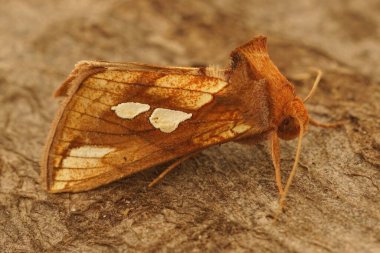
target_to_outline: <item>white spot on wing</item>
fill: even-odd
[[[96,168],[78,169],[66,168],[62,168],[57,171],[56,172],[55,176],[55,180],[61,180],[65,181],[76,180],[83,180],[87,178],[96,176],[111,170],[111,167],[99,167],[101,168]]]
[[[225,87],[228,83],[222,80],[208,76],[187,75],[175,74],[170,74],[155,80],[155,86],[173,88],[180,88],[189,90],[205,92],[210,93],[216,93]]]
[[[67,168],[80,168],[99,167],[103,165],[100,159],[109,153],[115,150],[115,148],[108,147],[104,147],[92,146],[86,145],[88,146],[83,146],[76,148],[71,149],[69,156],[65,157],[62,162],[62,167]]]
[[[90,158],[72,157],[66,157],[62,162],[62,167],[65,168],[82,168],[99,167],[104,166],[98,158]]]
[[[172,132],[177,128],[180,123],[192,117],[192,113],[187,113],[180,111],[173,110],[161,108],[156,108],[153,112],[149,119],[151,124],[156,128],[163,132],[168,133]]]
[[[121,118],[126,119],[132,119],[138,115],[149,110],[150,108],[151,107],[147,104],[138,103],[134,102],[128,102],[126,103],[121,103],[116,106],[111,107],[111,110],[115,111],[116,115]]]
[[[115,148],[109,147],[102,147],[86,145],[87,146],[83,146],[71,149],[70,154],[70,156],[79,157],[95,157],[100,158],[111,152],[115,150]]]

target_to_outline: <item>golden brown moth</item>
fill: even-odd
[[[302,136],[309,122],[309,117],[303,100],[296,96],[294,87],[279,71],[269,58],[267,51],[266,38],[261,36],[235,49],[231,54],[232,63],[229,69],[221,69],[214,67],[164,67],[133,63],[115,63],[95,61],[83,61],[78,63],[70,75],[55,93],[55,97],[64,97],[50,132],[42,161],[42,178],[48,192],[76,192],[89,190],[163,163],[177,159],[154,183],[173,168],[192,154],[213,145],[231,141],[253,144],[265,140],[270,143],[277,185],[282,203],[290,186],[299,159]],[[292,171],[284,189],[281,182],[279,138],[288,140],[299,137],[296,157]]]

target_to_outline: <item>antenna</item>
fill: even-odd
[[[321,70],[316,68],[311,68],[311,70],[317,73],[317,75],[314,82],[312,87],[309,93],[303,101],[304,103],[313,96],[317,88],[323,74]]]
[[[281,208],[284,206],[284,202],[287,194],[291,185],[291,184],[296,172],[297,166],[299,162],[301,150],[302,140],[304,131],[304,127],[300,119],[296,118],[298,120],[300,128],[298,139],[297,150],[296,149],[295,161],[294,161],[292,169],[285,186],[284,191],[280,198],[280,204]]]

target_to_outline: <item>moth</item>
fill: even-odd
[[[295,173],[300,154],[302,137],[309,123],[321,126],[327,126],[310,119],[303,100],[295,94],[295,88],[281,73],[268,56],[266,37],[260,36],[234,50],[231,54],[231,65],[227,70],[214,67],[164,67],[134,63],[114,63],[99,61],[81,61],[54,94],[57,97],[64,97],[58,110],[48,137],[42,161],[42,179],[48,192],[77,192],[90,190],[163,163],[174,161],[150,186],[154,184],[177,165],[192,155],[210,146],[231,141],[250,144],[266,141],[270,144],[277,186],[280,196],[280,202],[283,203]],[[287,183],[284,188],[281,180],[279,139],[288,140],[299,137],[295,161]]]

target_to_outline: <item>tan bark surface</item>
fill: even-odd
[[[380,1],[322,1],[318,0],[290,1],[261,0],[255,1],[104,1],[100,0],[22,1],[0,1],[0,252],[364,252],[380,252],[380,15]],[[38,162],[51,120],[58,105],[51,97],[52,92],[69,73],[77,61],[85,59],[101,59],[111,61],[132,61],[167,65],[228,64],[229,51],[258,34],[268,35],[271,55],[282,71],[291,78],[307,70],[309,66],[320,67],[325,73],[320,88],[307,105],[310,114],[322,121],[348,119],[349,123],[337,130],[311,128],[305,137],[300,167],[288,199],[288,208],[276,223],[273,218],[277,207],[277,193],[274,177],[274,172],[266,145],[247,146],[231,143],[209,149],[185,162],[154,189],[147,191],[146,186],[165,167],[161,166],[90,192],[75,194],[48,194],[40,187]],[[293,160],[296,142],[282,142],[283,173],[288,173]],[[297,92],[304,96],[310,88],[311,78],[303,82],[295,81]]]

